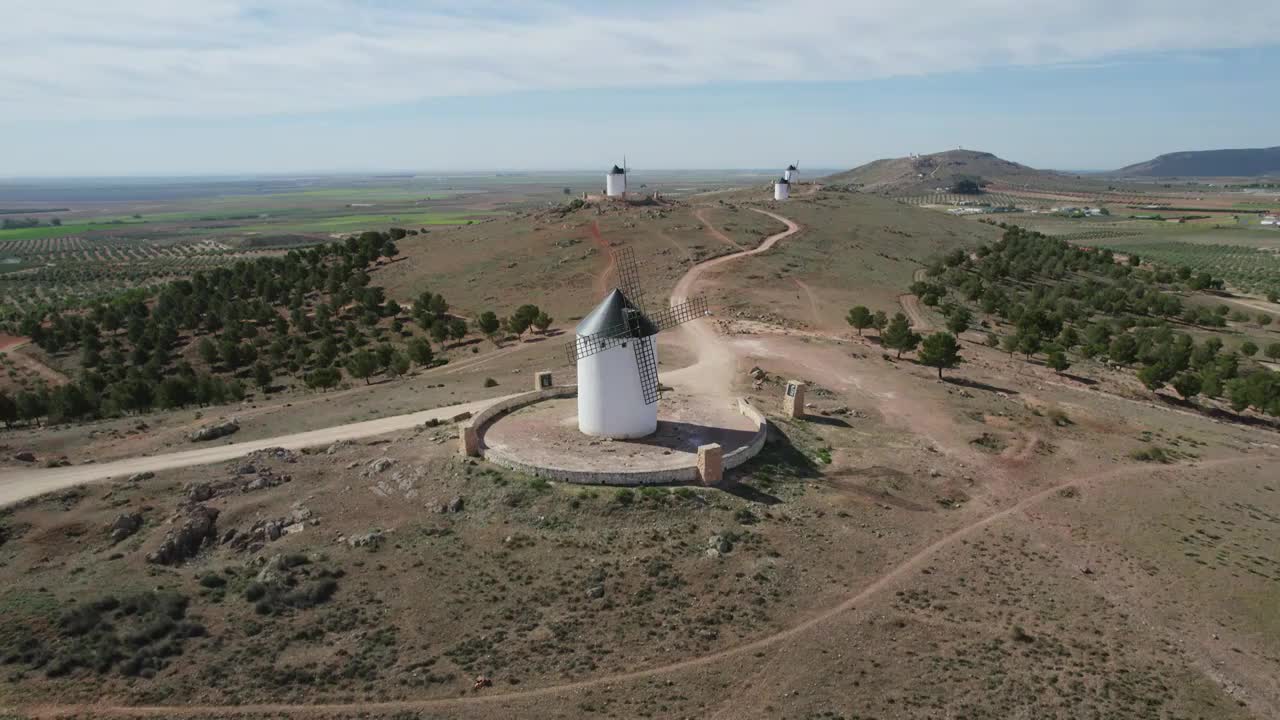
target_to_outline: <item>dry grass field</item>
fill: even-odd
[[[767,202],[764,188],[685,197],[662,206],[521,210],[505,217],[405,238],[401,259],[373,273],[391,297],[410,299],[426,288],[445,294],[462,314],[535,301],[566,331],[609,281],[606,245],[633,247],[656,305],[695,262],[757,243],[780,227],[751,208],[769,209],[802,226],[771,251],[716,267],[702,279],[723,341],[737,359],[731,387],[771,415],[770,443],[721,486],[621,490],[549,483],[457,457],[454,426],[423,427],[360,441],[97,483],[0,510],[0,710],[15,717],[756,718],[1043,718],[1260,719],[1280,716],[1280,439],[1270,427],[1229,422],[1154,398],[1127,373],[1081,362],[1066,376],[965,339],[962,365],[941,382],[933,369],[885,352],[873,330],[857,338],[842,318],[854,303],[894,312],[917,271],[939,254],[994,240],[999,229],[883,198],[807,187],[786,203]],[[235,442],[513,392],[544,367],[569,377],[557,337],[460,353],[447,364],[392,383],[245,402]],[[4,442],[76,464],[178,449],[195,413],[183,411],[81,426],[10,432]],[[191,505],[218,511],[195,554],[176,560],[167,535],[210,514]],[[809,382],[808,418],[788,420],[778,412],[784,381]],[[692,361],[685,333],[663,339],[664,374]]]

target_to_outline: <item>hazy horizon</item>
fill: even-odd
[[[1280,3],[1232,0],[1209,6],[1187,0],[1057,4],[989,0],[980,11],[918,0],[896,4],[799,0],[781,7],[761,2],[649,3],[640,10],[561,0],[516,7],[482,1],[459,10],[445,3],[225,0],[178,4],[157,0],[50,0],[6,8],[6,62],[0,65],[0,137],[4,138],[3,177],[133,177],[384,173],[427,167],[419,172],[520,171],[607,167],[626,154],[634,166],[668,169],[756,169],[798,161],[803,166],[845,169],[880,158],[972,147],[1039,169],[1116,168],[1179,150],[1272,146],[1280,143],[1269,120],[1280,115],[1272,80],[1280,69]]]

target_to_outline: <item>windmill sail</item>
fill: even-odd
[[[630,247],[622,247],[613,252],[615,269],[618,281],[618,287],[637,309],[644,311],[644,294],[639,280],[638,265],[635,259],[633,251]]]
[[[675,327],[708,314],[707,299],[703,296],[698,296],[675,305],[649,316],[650,322],[656,327],[658,332]]]
[[[659,401],[660,393],[657,362],[652,340],[641,339],[633,343],[641,389],[645,404],[652,405]]]

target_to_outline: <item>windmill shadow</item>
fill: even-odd
[[[772,505],[782,502],[780,498],[748,482],[756,477],[769,477],[778,482],[813,480],[822,476],[821,470],[815,461],[792,443],[789,437],[774,424],[770,422],[768,440],[758,455],[743,465],[726,473],[723,481],[718,487],[725,492],[749,501]]]
[[[665,448],[675,452],[681,452],[696,455],[699,446],[714,443],[720,444],[726,454],[749,444],[755,436],[754,431],[733,429],[686,422],[663,420],[659,419],[656,432],[646,437],[623,440],[621,442]]]
[[[1019,395],[1018,391],[959,376],[949,376],[944,378],[944,382],[950,384],[984,391],[1004,393],[1011,396]]]
[[[852,426],[846,421],[838,417],[822,415],[806,415],[805,420],[810,423],[835,427],[844,428],[851,428]]]

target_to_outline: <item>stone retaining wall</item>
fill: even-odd
[[[487,460],[503,467],[535,476],[571,483],[628,486],[698,483],[697,455],[691,455],[688,467],[669,468],[658,470],[638,470],[611,472],[559,468],[529,464],[509,452],[485,447],[482,440],[478,443],[478,453]],[[465,435],[468,431],[480,435],[484,426],[506,412],[544,400],[576,396],[576,386],[558,386],[548,389],[528,392],[497,402],[478,413],[459,430]],[[750,443],[725,455],[723,459],[723,466],[725,470],[738,467],[759,453],[767,438],[768,425],[765,416],[744,399],[738,399],[738,410],[758,426]]]

